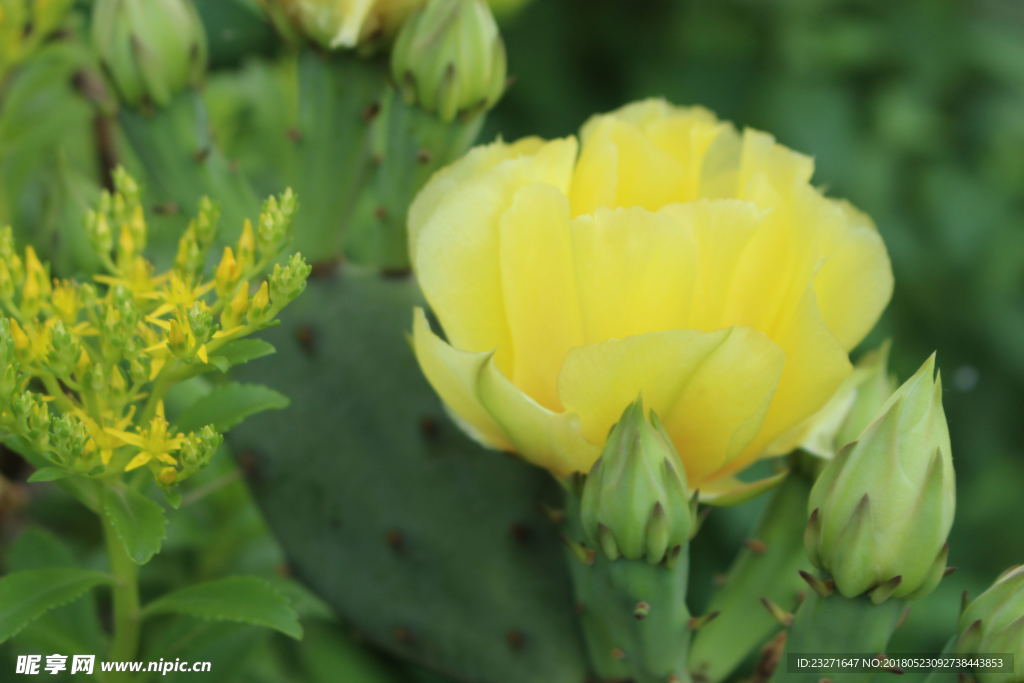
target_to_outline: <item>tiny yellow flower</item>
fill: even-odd
[[[170,465],[176,465],[177,461],[172,454],[179,449],[186,442],[183,435],[170,433],[169,424],[165,418],[164,406],[162,401],[157,404],[156,413],[144,429],[136,433],[128,432],[120,429],[108,428],[104,431],[120,440],[122,444],[134,446],[140,450],[128,463],[125,467],[125,471],[130,471],[145,465],[154,460]]]
[[[800,443],[805,420],[823,406],[851,371],[848,352],[867,334],[890,298],[893,281],[885,247],[870,219],[847,203],[829,198],[811,184],[813,160],[783,147],[763,132],[736,129],[707,111],[649,99],[591,119],[579,136],[547,142],[536,138],[479,147],[433,177],[414,201],[409,213],[410,253],[420,285],[446,336],[434,334],[422,310],[416,313],[413,331],[414,350],[425,375],[461,425],[484,445],[516,452],[559,475],[590,470],[614,422],[638,395],[659,416],[683,461],[690,486],[709,500],[741,486],[733,475],[760,458],[787,452]]]

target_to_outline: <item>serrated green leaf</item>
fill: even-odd
[[[144,616],[171,613],[187,615],[203,619],[235,621],[274,629],[296,639],[302,638],[302,631],[297,616],[288,599],[265,580],[255,577],[236,576],[207,582],[187,587],[162,596],[147,606],[144,611]]]
[[[109,490],[103,501],[103,514],[123,543],[128,554],[136,564],[145,564],[159,551],[165,534],[166,520],[163,509],[158,503],[131,488],[123,487]]]
[[[71,476],[71,472],[59,467],[46,466],[38,469],[26,480],[31,483],[40,482],[51,482],[66,478]]]
[[[91,588],[109,581],[108,575],[99,572],[74,568],[44,568],[11,573],[0,579],[0,642],[4,642],[34,620],[52,609],[78,598]]]
[[[209,424],[219,431],[225,432],[252,415],[266,410],[281,409],[288,406],[290,400],[282,394],[263,385],[232,382],[214,387],[209,393],[196,401],[183,411],[174,422],[181,431],[195,430]]]
[[[43,651],[58,652],[97,652],[106,649],[105,638],[97,617],[93,596],[86,596],[67,604],[59,606],[40,616],[15,636],[12,647],[21,652]],[[28,527],[12,541],[5,554],[6,567],[11,572],[60,567],[78,568],[81,563],[64,541],[46,529],[39,527]]]

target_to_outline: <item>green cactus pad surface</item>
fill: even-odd
[[[542,505],[560,505],[560,491],[547,474],[505,454],[487,451],[468,440],[448,419],[420,372],[406,340],[418,294],[411,278],[392,279],[347,268],[315,269],[308,291],[288,310],[284,323],[265,336],[279,351],[274,363],[254,363],[244,369],[292,398],[291,408],[250,421],[237,430],[232,443],[270,525],[289,556],[291,571],[334,607],[339,615],[377,645],[459,680],[502,683],[578,683],[586,679],[586,665],[556,526],[542,512]]]

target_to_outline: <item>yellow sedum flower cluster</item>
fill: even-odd
[[[848,352],[868,333],[890,298],[893,282],[886,250],[870,219],[847,203],[828,198],[810,183],[814,162],[755,130],[739,131],[704,109],[675,107],[661,100],[646,100],[589,120],[579,137],[548,141],[533,138],[479,147],[433,177],[414,202],[409,215],[410,251],[419,283],[448,340],[433,333],[423,311],[416,311],[413,336],[415,351],[425,375],[459,422],[487,446],[514,451],[559,475],[590,470],[614,421],[639,394],[660,418],[685,464],[689,485],[709,501],[741,487],[733,475],[761,457],[788,452],[800,442],[806,419],[823,406],[851,371]]]
[[[205,276],[207,256],[214,242],[218,211],[207,199],[179,242],[174,267],[160,274],[142,253],[148,234],[137,185],[122,171],[117,171],[117,193],[102,195],[99,211],[91,212],[86,221],[90,240],[106,272],[93,277],[93,282],[54,280],[31,247],[17,253],[10,228],[0,231],[0,438],[13,439],[15,447],[37,453],[68,473],[101,477],[148,466],[160,484],[172,485],[203,467],[220,444],[221,435],[208,426],[194,432],[178,433],[165,418],[163,398],[172,385],[207,371],[226,370],[238,354],[242,338],[273,323],[278,312],[302,291],[310,268],[297,254],[286,264],[276,264],[269,278],[253,284],[279,255],[287,239],[296,200],[290,192],[267,201],[255,228],[247,222],[235,247],[226,247],[212,278]]]

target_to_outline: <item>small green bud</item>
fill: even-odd
[[[280,308],[292,301],[304,291],[307,279],[311,271],[311,267],[299,253],[294,253],[286,265],[276,264],[269,279],[269,296],[275,307]]]
[[[191,0],[96,0],[93,10],[92,23],[93,42],[102,62],[123,98],[128,104],[137,105],[144,101],[151,101],[160,106],[166,106],[176,94],[187,86],[197,84],[205,71],[207,48],[203,25]]]
[[[896,388],[895,381],[888,371],[889,341],[863,357],[826,405],[810,419],[807,433],[801,445],[804,450],[823,458],[831,458],[845,445],[855,440],[875,417]]]
[[[50,415],[48,405],[37,392],[26,391],[15,397],[11,404],[11,412],[14,419],[16,432],[23,438],[36,446],[39,451],[46,451],[50,427]]]
[[[54,324],[51,334],[51,349],[48,355],[48,364],[51,370],[59,377],[67,376],[73,371],[77,364],[82,351],[82,347],[78,337],[67,330],[62,321],[58,321]]]
[[[290,188],[278,196],[269,196],[264,203],[258,221],[258,225],[255,236],[257,250],[262,257],[272,257],[278,254],[280,250],[290,237],[294,216],[298,206],[297,197]]]
[[[213,244],[220,218],[221,210],[219,205],[208,197],[204,195],[199,202],[198,212],[195,221],[195,234],[200,248],[207,249]]]
[[[426,5],[415,13],[402,28],[392,53],[392,75],[406,102],[436,113],[443,121],[450,121],[460,114],[470,114],[487,110],[495,104],[504,92],[506,81],[506,57],[505,48],[492,12],[484,0],[429,0]]]
[[[811,518],[805,539],[808,553],[817,566],[830,574],[842,596],[853,597],[872,590],[872,598],[879,602],[889,597],[912,599],[929,593],[942,577],[947,553],[946,538],[952,525],[955,503],[955,487],[949,435],[941,400],[941,380],[935,374],[934,354],[888,399],[877,416],[855,442],[848,444],[827,464],[812,489],[809,500]]]
[[[612,428],[602,454],[585,479],[580,502],[580,519],[585,539],[591,547],[600,548],[611,561],[621,555],[629,560],[645,558],[652,563],[662,562],[674,547],[686,544],[694,525],[693,509],[681,462],[671,440],[653,412],[646,418],[640,399],[625,409],[618,423]]]
[[[80,462],[90,436],[84,424],[76,416],[65,414],[53,419],[50,441],[51,451],[57,461],[69,465]]]
[[[178,474],[177,481],[184,479],[205,467],[210,461],[223,442],[223,435],[218,432],[210,425],[206,425],[199,430],[188,434],[178,454],[181,470]]]
[[[1024,661],[1024,564],[1007,570],[984,592],[966,606],[959,620],[959,635],[954,644],[954,652],[962,654],[1012,654],[1018,671]],[[981,683],[1010,680],[1005,674],[989,673],[978,673],[977,677]]]
[[[182,275],[194,276],[200,273],[205,263],[205,253],[200,247],[195,232],[193,222],[179,240],[175,260],[175,267]]]
[[[187,314],[189,327],[194,335],[196,347],[208,342],[216,330],[216,323],[213,315],[208,306],[202,302],[195,302],[188,310]]]

